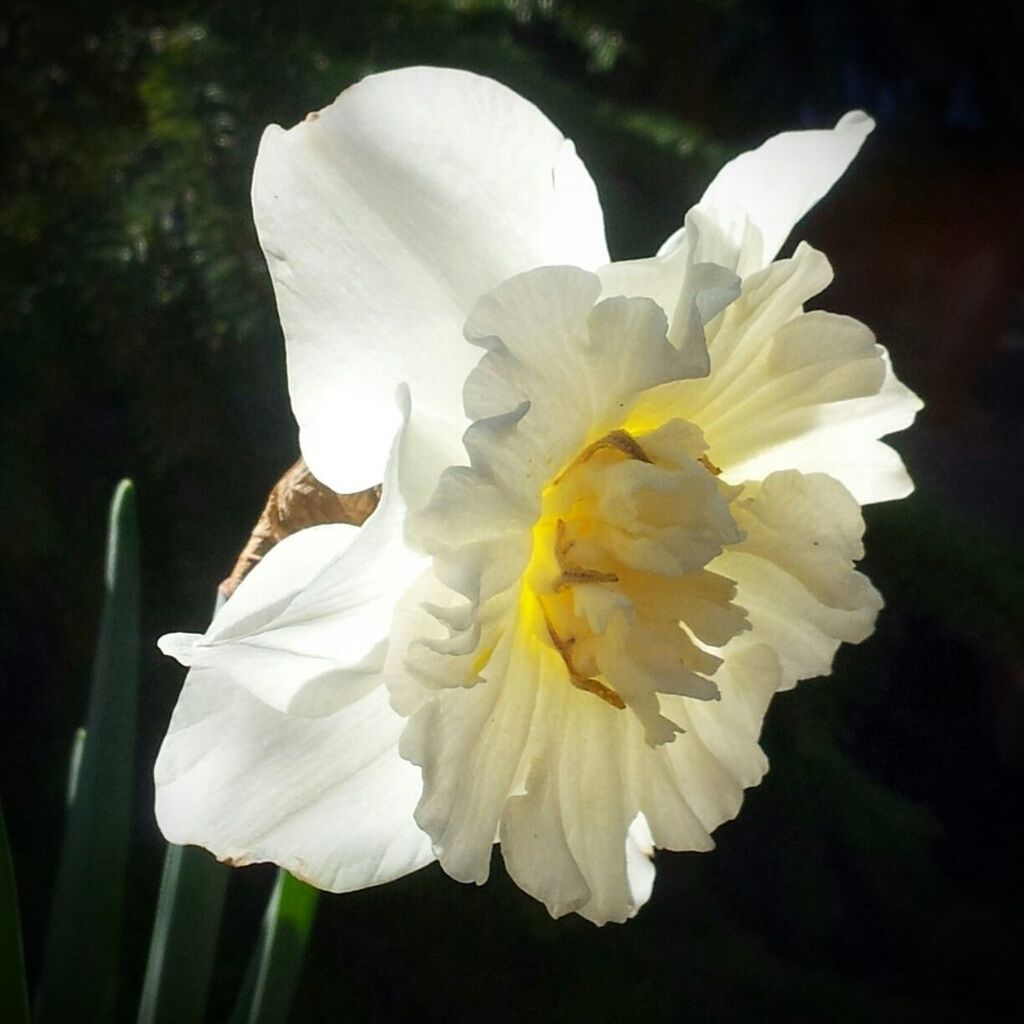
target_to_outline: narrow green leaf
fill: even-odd
[[[0,808],[0,1019],[7,1024],[27,1024],[29,1017],[18,904],[13,865],[8,844],[2,808]]]
[[[70,809],[74,802],[77,789],[79,775],[86,736],[86,731],[84,727],[77,727],[71,748],[67,778],[66,797],[66,808]]]
[[[230,870],[199,847],[183,847],[168,844],[138,1015],[138,1024],[190,1024],[205,1019],[205,1010]],[[214,615],[224,603],[223,595],[218,591]]]
[[[250,959],[237,994],[235,1004],[228,1024],[247,1024],[251,1010],[257,975],[261,965],[258,945]]]
[[[238,997],[230,1024],[285,1024],[298,983],[320,892],[280,869],[266,912],[252,962]]]
[[[226,891],[229,869],[200,848],[169,845],[167,849],[137,1024],[192,1024],[205,1019],[205,1009]]]
[[[38,1024],[75,1020],[99,1024],[112,1019],[118,978],[121,927],[133,781],[139,645],[139,593],[138,540],[135,492],[130,480],[119,483],[111,505],[106,562],[106,591],[83,743],[54,888],[52,908],[36,996],[35,1017]]]

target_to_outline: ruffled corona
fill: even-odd
[[[552,647],[562,658],[565,682],[641,719],[649,744],[670,741],[680,727],[659,714],[657,693],[712,699],[719,695],[711,678],[721,661],[697,643],[721,646],[746,625],[742,613],[731,604],[733,584],[704,571],[708,562],[741,536],[727,506],[741,489],[721,484],[704,453],[705,445],[698,429],[680,420],[670,420],[657,430],[636,437],[619,427],[590,442],[542,491],[539,517],[531,526],[530,556],[518,581],[501,597],[502,615],[491,615],[485,631],[474,621],[467,631],[476,641],[469,666],[475,681],[488,679],[488,664],[505,631],[530,647]],[[453,681],[444,663],[426,668],[427,679]],[[434,654],[444,654],[445,647],[434,645]]]
[[[484,413],[465,435],[471,466],[446,470],[431,504],[412,520],[413,537],[435,558],[434,575],[453,595],[427,606],[441,629],[411,647],[407,665],[426,690],[402,740],[402,753],[423,768],[425,789],[416,815],[448,872],[461,879],[483,881],[495,832],[513,875],[558,914],[573,909],[595,918],[622,920],[634,911],[638,854],[631,852],[631,829],[650,829],[654,846],[704,848],[710,831],[738,808],[742,787],[759,779],[764,764],[752,729],[718,747],[745,702],[756,719],[765,693],[789,684],[785,655],[765,632],[772,617],[787,619],[786,610],[749,617],[738,592],[764,570],[754,552],[788,575],[780,550],[765,545],[764,513],[780,512],[756,485],[730,484],[718,463],[731,449],[711,450],[699,425],[674,411],[715,424],[714,405],[693,400],[691,389],[702,385],[691,348],[704,346],[705,331],[723,355],[736,348],[753,319],[772,331],[803,315],[801,289],[773,290],[773,313],[738,302],[739,319],[715,311],[675,348],[663,313],[646,298],[600,298],[600,279],[573,268],[545,268],[511,279],[483,299],[470,318],[466,334],[489,351],[466,387],[467,404]],[[835,618],[828,631],[852,641],[867,635],[880,602],[870,584],[851,569],[856,549],[839,554],[823,534],[800,535],[793,508],[782,511],[800,562],[828,552],[834,593],[808,598]],[[612,732],[605,770],[618,779],[661,779],[614,803],[584,801],[562,775],[566,749],[588,749]],[[767,489],[789,503],[796,492],[828,490],[829,515],[861,532],[856,502],[828,478],[778,474]],[[520,867],[523,843],[533,834],[557,835],[567,860],[546,888],[530,881],[539,865]],[[602,857],[587,863],[571,838],[584,820],[593,832],[620,838]],[[609,362],[629,351],[631,374],[609,373]],[[686,818],[696,828],[683,838],[666,823]],[[578,895],[567,897],[565,885],[578,876]],[[536,789],[547,794],[545,801],[527,799]],[[550,719],[561,722],[554,741]]]

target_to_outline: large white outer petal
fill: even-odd
[[[412,68],[371,76],[344,92],[332,105],[289,130],[268,127],[261,144],[253,181],[254,216],[272,276],[287,347],[290,389],[305,459],[318,479],[343,493],[378,483],[397,418],[391,399],[398,381],[409,382],[416,411],[437,432],[436,455],[441,464],[460,462],[458,443],[466,423],[461,406],[461,384],[478,357],[461,338],[462,323],[477,297],[507,277],[538,265],[566,263],[592,269],[608,262],[600,207],[593,184],[569,141],[531,104],[495,81],[464,72],[433,68]]]
[[[785,132],[772,137],[755,150],[741,154],[720,170],[702,197],[699,208],[723,209],[736,247],[741,248],[746,238],[746,227],[742,218],[734,215],[737,210],[745,213],[760,232],[763,245],[761,256],[763,266],[769,264],[776,256],[797,222],[829,191],[849,165],[874,127],[874,121],[861,111],[852,111],[841,118],[834,129]]]
[[[321,888],[339,892],[363,888],[400,877],[434,860],[429,839],[414,823],[413,811],[421,791],[419,772],[398,756],[397,740],[405,721],[389,707],[386,688],[379,687],[332,716],[313,719],[284,714],[257,700],[216,667],[190,671],[155,766],[156,816],[163,833],[171,843],[203,845],[221,859],[236,864],[270,861]]]
[[[192,668],[213,669],[276,710],[311,717],[329,715],[381,685],[396,603],[429,562],[405,542],[406,503],[399,482],[403,464],[409,459],[404,428],[394,439],[379,506],[361,529],[341,524],[313,526],[283,540],[252,570],[214,619],[205,636],[173,635],[161,639],[161,649]]]
[[[379,507],[361,530],[340,524],[307,528],[279,543],[251,573],[216,616],[205,638],[178,634],[163,638],[160,647],[191,667],[155,766],[157,820],[170,842],[200,845],[234,864],[271,861],[322,888],[341,892],[398,878],[434,859],[429,839],[414,823],[413,812],[421,791],[419,773],[398,755],[398,741],[405,719],[390,707],[388,683],[401,687],[407,635],[396,607],[428,562],[404,543],[405,503],[399,479],[406,449],[404,429],[394,440]],[[400,415],[408,417],[407,395],[401,394]]]

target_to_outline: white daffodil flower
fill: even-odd
[[[191,668],[156,765],[157,819],[169,841],[200,844],[229,862],[273,861],[322,888],[343,892],[395,879],[436,859],[454,879],[483,883],[497,841],[511,877],[557,916],[574,911],[598,923],[628,919],[651,895],[654,847],[702,851],[768,767],[757,738],[772,694],[829,671],[838,645],[865,639],[883,602],[853,564],[862,554],[860,504],[903,497],[913,488],[898,456],[877,438],[908,426],[921,403],[896,378],[868,328],[848,317],[803,308],[832,278],[826,257],[802,243],[789,258],[775,258],[795,223],[840,177],[873,125],[864,114],[847,114],[833,130],[783,133],[725,166],[677,232],[652,259],[610,264],[596,189],[570,143],[534,106],[496,82],[460,71],[414,68],[370,77],[292,129],[268,128],[257,158],[252,199],[286,337],[291,394],[307,465],[330,488],[349,493],[383,481],[382,502],[364,527],[317,525],[285,539],[253,570],[202,636],[169,635],[161,646]]]

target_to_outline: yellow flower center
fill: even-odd
[[[704,454],[700,430],[681,420],[673,420],[640,437],[620,428],[604,435],[583,448],[543,491],[540,515],[533,529],[532,555],[524,576],[519,606],[520,625],[559,653],[573,686],[592,693],[615,708],[625,709],[639,688],[653,699],[653,690],[707,696],[689,683],[695,673],[715,670],[684,627],[686,604],[706,563],[739,536],[727,506],[732,489],[716,481],[717,470]],[[665,679],[678,666],[678,678]]]

